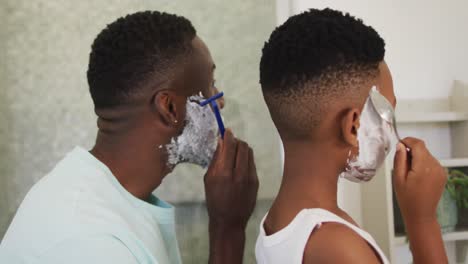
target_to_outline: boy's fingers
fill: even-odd
[[[395,154],[394,163],[394,180],[395,184],[399,185],[403,184],[406,180],[406,178],[408,171],[408,164],[407,160],[408,154],[406,150],[406,146],[401,143],[398,143],[397,148],[397,150]]]
[[[427,149],[425,145],[424,141],[414,138],[406,138],[402,140],[404,144],[405,145],[410,148],[411,152],[411,163],[409,168],[407,169],[414,171],[418,171],[418,168],[422,168],[424,165],[425,160],[427,159],[428,153]]]

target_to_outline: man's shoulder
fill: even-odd
[[[61,241],[43,252],[38,258],[38,263],[139,263],[131,249],[123,242],[119,239],[110,235],[101,234],[97,235],[93,235],[70,238]]]
[[[19,208],[18,213],[30,213],[40,215],[48,215],[50,220],[54,220],[52,216],[54,212],[58,212],[62,215],[64,210],[73,208],[79,198],[80,189],[86,182],[86,177],[79,177],[81,176],[85,176],[91,172],[88,170],[84,170],[80,171],[78,168],[83,167],[79,160],[71,154],[75,151],[72,151],[56,164],[53,169],[36,182],[27,193]]]
[[[374,251],[371,245],[368,244],[366,240],[353,230],[345,225],[338,223],[324,223],[321,227],[313,231],[310,236],[304,251],[304,263],[320,263],[324,262],[329,263],[380,263],[379,258]]]
[[[118,238],[109,234],[87,234],[89,235],[71,236],[64,238],[57,239],[48,243],[44,242],[40,247],[34,244],[23,245],[19,245],[8,243],[2,243],[0,247],[0,263],[97,263],[139,263],[138,259],[141,260],[145,255],[138,251],[136,247],[127,244]],[[151,256],[146,256],[146,258],[151,258]]]
[[[28,247],[36,249],[42,249],[49,246],[47,241],[60,241],[75,234],[82,234],[88,232],[87,225],[81,220],[91,216],[98,217],[97,213],[103,214],[104,210],[97,210],[102,207],[97,201],[99,197],[99,193],[83,192],[87,184],[89,184],[85,178],[80,179],[79,174],[84,174],[89,172],[77,172],[75,168],[80,166],[78,161],[68,155],[47,174],[31,187],[25,196],[8,228],[4,238],[2,244],[8,245],[13,244],[13,247]],[[80,206],[88,207],[88,211],[80,210]],[[75,161],[78,165],[72,165]]]

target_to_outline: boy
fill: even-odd
[[[348,14],[328,9],[320,10],[313,9],[292,17],[273,32],[264,47],[260,67],[260,79],[264,97],[284,145],[285,159],[283,178],[279,193],[261,225],[256,247],[257,263],[298,263],[388,263],[387,259],[370,235],[358,227],[351,217],[337,206],[337,187],[339,176],[358,182],[370,180],[388,152],[388,144],[393,131],[380,120],[380,125],[372,124],[378,116],[369,105],[369,93],[377,91],[396,107],[396,101],[390,72],[384,60],[385,45],[383,40],[374,29]],[[398,144],[394,165],[394,186],[406,226],[415,263],[447,263],[440,231],[436,218],[436,208],[446,180],[444,170],[419,139],[407,138]],[[361,128],[375,127],[371,135],[362,132]],[[374,165],[361,161],[370,158]]]

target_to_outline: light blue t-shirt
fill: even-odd
[[[123,188],[108,168],[87,151],[77,147],[66,156],[52,171],[33,186],[20,206],[0,245],[0,263],[117,263],[156,263],[161,264],[181,262],[175,231],[174,207],[153,196],[148,203],[135,197]]]

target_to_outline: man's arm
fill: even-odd
[[[205,181],[206,199],[209,218],[210,258],[208,262],[212,264],[221,263],[225,264],[236,263],[242,263],[245,240],[245,228],[255,206],[258,188],[258,181],[253,153],[252,149],[246,143],[235,138],[230,130],[226,130],[224,139],[218,143],[218,148],[215,154],[212,162],[205,176]]]
[[[209,263],[242,263],[245,241],[245,230],[242,228],[235,229],[235,228],[226,227],[210,225],[209,228],[210,250],[209,255]]]
[[[103,236],[95,236],[77,239],[70,239],[60,243],[54,247],[49,249],[39,257],[37,262],[32,262],[35,263],[59,264],[66,263],[74,264],[91,263],[104,263],[127,264],[138,264],[139,262],[128,248],[119,240],[111,236]]]

